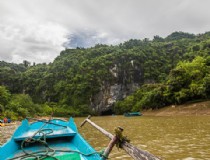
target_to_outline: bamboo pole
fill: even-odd
[[[127,142],[124,142],[120,145],[122,146],[122,150],[123,148],[127,153],[128,154],[135,160],[159,160],[161,159],[148,152],[143,150],[139,149],[131,144]],[[110,139],[113,139],[114,137],[113,135],[102,128],[90,120],[91,116],[90,115],[81,123],[80,127],[81,127],[87,122],[89,123],[98,130]]]

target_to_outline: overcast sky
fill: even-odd
[[[56,56],[58,56],[61,50],[68,46],[69,48],[78,46],[81,47],[88,47],[93,46],[98,43],[115,44],[134,38],[140,39],[147,38],[152,39],[154,35],[165,37],[175,31],[182,31],[196,34],[210,31],[210,0],[0,0],[0,61],[20,63],[24,60],[37,63],[52,62]]]

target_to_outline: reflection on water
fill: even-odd
[[[124,135],[127,135],[131,139],[131,143],[141,149],[146,150],[155,155],[163,159],[170,160],[210,160],[210,117],[206,116],[190,116],[156,117],[148,116],[134,117],[112,116],[108,116],[106,117],[92,117],[91,120],[109,132],[113,133],[115,127],[120,126],[124,128]],[[83,128],[79,128],[80,133],[84,136],[87,141],[97,150],[101,150],[105,148],[109,142],[109,139],[90,125],[91,124],[86,124]],[[111,152],[110,159],[117,160],[121,159],[128,160],[132,159],[123,151],[116,148]],[[85,118],[75,118],[75,121],[79,127],[79,125]]]

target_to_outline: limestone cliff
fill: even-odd
[[[128,67],[124,67],[124,65],[119,64],[115,64],[114,67],[110,68],[110,72],[113,77],[114,81],[112,82],[103,82],[101,86],[100,91],[90,99],[91,105],[93,109],[96,113],[103,114],[103,113],[108,111],[112,111],[113,107],[113,105],[116,101],[124,99],[124,98],[132,93],[138,89],[143,82],[143,69],[140,65],[136,65],[133,60],[131,60],[129,65],[126,66]]]

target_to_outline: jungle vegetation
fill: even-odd
[[[145,109],[157,109],[172,104],[180,104],[194,100],[205,100],[210,98],[210,32],[196,35],[182,32],[175,32],[165,38],[158,36],[154,36],[153,41],[146,38],[142,40],[132,39],[118,45],[108,45],[98,44],[94,47],[88,48],[64,49],[60,54],[52,63],[46,64],[32,64],[24,59],[23,64],[8,63],[0,60],[0,117],[6,116],[15,119],[31,116],[40,115],[40,116],[49,115],[52,113],[56,116],[76,116],[90,114],[99,114],[92,111],[90,104],[90,99],[99,92],[101,86],[107,84],[126,83],[128,84],[134,82],[140,85],[139,89],[132,94],[114,104],[113,110],[116,114],[120,114],[131,111],[137,111]],[[109,70],[117,66],[118,77],[113,76]],[[141,70],[141,74],[134,77],[130,76],[138,70]],[[136,70],[132,68],[136,66]]]

